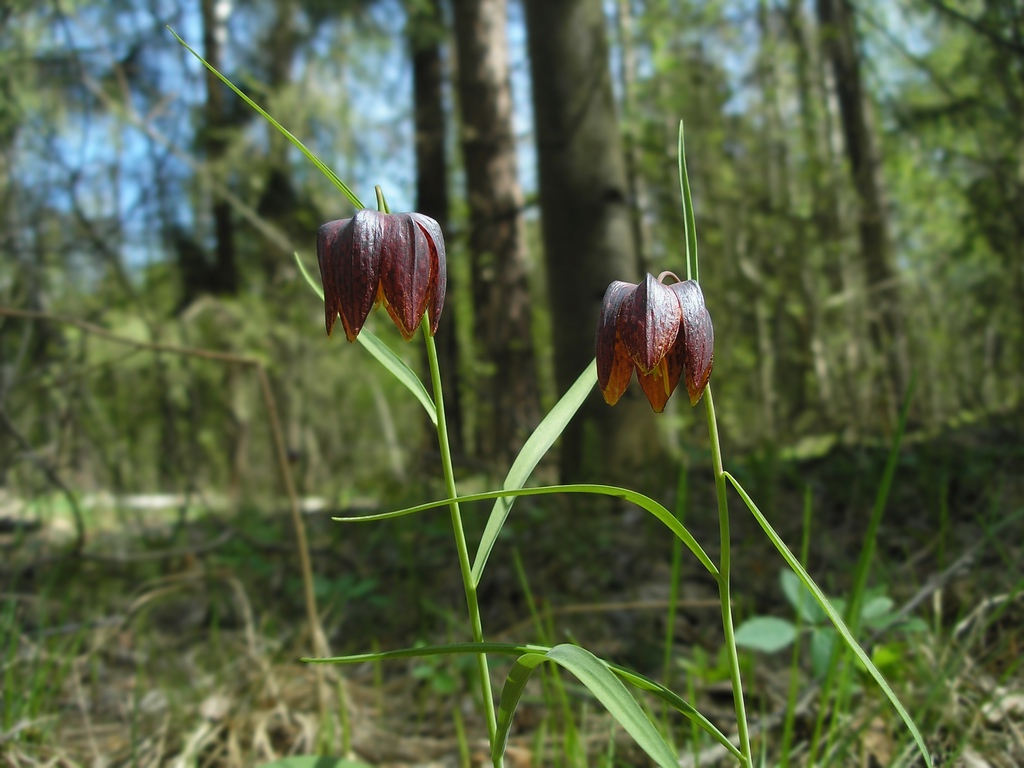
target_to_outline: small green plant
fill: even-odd
[[[444,508],[449,509],[456,556],[464,587],[472,641],[306,660],[311,663],[346,664],[449,655],[469,655],[474,657],[493,766],[502,766],[514,715],[533,672],[542,665],[555,665],[575,676],[659,767],[675,767],[679,757],[647,711],[639,705],[630,689],[645,691],[682,714],[724,748],[742,767],[754,768],[733,616],[731,585],[732,557],[728,496],[730,484],[841,639],[883,691],[910,731],[927,765],[931,765],[930,755],[913,721],[836,610],[738,482],[724,467],[710,382],[714,341],[713,326],[700,285],[695,220],[685,162],[682,123],[678,143],[679,178],[684,218],[685,280],[670,272],[646,276],[638,285],[615,280],[605,293],[597,335],[596,358],[543,419],[511,465],[500,490],[459,495],[449,447],[439,363],[433,338],[445,301],[446,278],[443,234],[434,219],[415,213],[391,213],[378,186],[376,211],[366,209],[357,196],[295,137],[206,62],[210,70],[289,139],[333,183],[356,210],[352,217],[325,223],[317,234],[317,253],[323,290],[295,257],[311,287],[324,302],[328,335],[340,315],[348,342],[359,342],[418,399],[436,430],[447,498],[391,512],[338,519],[344,522],[372,522]],[[599,494],[627,500],[654,516],[687,548],[718,585],[724,640],[722,655],[732,688],[738,744],[732,741],[700,711],[664,685],[601,658],[577,644],[541,645],[485,642],[477,591],[495,543],[518,496],[567,493]],[[597,384],[609,405],[614,405],[633,379],[633,372],[654,410],[660,412],[681,381],[693,406],[703,399],[709,432],[720,529],[720,555],[716,564],[676,515],[658,502],[632,489],[598,484],[584,484],[526,487],[533,471]],[[429,389],[400,358],[362,326],[374,307],[384,307],[407,341],[421,328],[430,375]],[[461,505],[477,501],[492,501],[490,517],[472,555],[461,517]],[[487,658],[497,654],[514,658],[496,705]]]
[[[812,673],[820,680],[827,674],[839,636],[826,614],[794,573],[787,569],[779,572],[779,582],[783,594],[796,613],[797,622],[773,616],[754,616],[737,627],[736,640],[738,646],[765,653],[774,653],[792,645],[803,633],[809,637],[809,651]],[[894,602],[885,592],[884,587],[869,591],[860,607],[858,625],[873,632],[883,632],[897,626],[902,633],[925,631],[928,627],[921,619],[914,617],[905,619],[893,610]],[[891,656],[893,646],[879,646],[872,655],[877,666],[884,667],[880,660]],[[846,613],[848,605],[844,598],[829,597],[831,604],[841,615]]]

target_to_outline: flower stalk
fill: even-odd
[[[724,638],[732,686],[740,747],[747,768],[752,768],[753,764],[742,685],[741,672],[732,613],[730,575],[731,571],[731,541],[726,480],[710,383],[703,392],[708,425],[720,526],[720,560],[717,578],[719,589]]]
[[[440,370],[436,347],[432,334],[428,330],[428,326],[424,324],[423,329],[437,418],[437,433],[446,493],[449,499],[458,498],[447,430]],[[457,552],[474,642],[479,644],[484,641],[480,611],[464,527],[458,502],[453,501],[449,506]],[[477,659],[483,707],[487,724],[489,745],[493,746],[497,730],[497,721],[486,653],[478,653]],[[499,768],[504,762],[499,758],[494,763],[495,768]]]

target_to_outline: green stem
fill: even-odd
[[[742,686],[739,658],[736,644],[732,612],[730,583],[731,561],[731,546],[726,479],[723,464],[716,417],[710,384],[703,394],[708,423],[720,524],[721,552],[718,579],[725,645],[727,650],[741,752],[747,768],[752,768],[753,764]]]
[[[457,498],[457,492],[445,417],[440,371],[435,343],[428,331],[428,324],[424,319],[423,327],[437,418],[437,431],[446,491],[450,499]],[[472,575],[472,570],[465,532],[458,502],[451,502],[450,510],[460,569],[464,587],[474,642],[482,643],[484,639],[476,588]],[[497,730],[496,715],[486,654],[480,653],[477,657],[483,703],[488,731],[489,744],[493,747]],[[499,757],[494,763],[495,768],[503,766],[503,760]]]

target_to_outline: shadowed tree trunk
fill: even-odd
[[[472,264],[475,352],[475,387],[479,412],[476,440],[478,454],[481,459],[504,461],[515,455],[540,417],[522,217],[523,197],[518,179],[506,34],[506,0],[453,0],[457,52],[458,88],[461,117],[461,139],[470,216],[469,244]]]
[[[448,233],[450,208],[447,181],[446,120],[443,92],[444,79],[442,45],[446,32],[441,15],[438,0],[411,3],[409,20],[406,34],[412,62],[413,80],[415,147],[417,169],[416,184],[416,210],[434,218],[440,225],[443,232]],[[464,453],[462,400],[459,389],[459,365],[454,306],[450,306],[440,322],[435,338],[440,365],[451,448],[456,455]],[[450,296],[455,288],[449,268],[447,289]]]
[[[217,294],[236,294],[239,284],[236,260],[231,206],[229,202],[217,196],[212,205],[212,212],[215,240],[214,266],[207,272],[206,289]],[[205,123],[202,144],[206,161],[211,166],[215,166],[225,153],[228,145],[225,133],[228,127],[224,102],[226,88],[210,71],[205,70],[207,96],[204,112]],[[220,70],[222,66],[221,56],[224,31],[224,18],[218,18],[217,0],[202,0],[201,7],[203,26],[203,48],[205,58],[211,66]]]
[[[532,77],[545,262],[552,307],[557,384],[561,392],[567,389],[593,358],[601,300],[609,283],[617,279],[635,282],[639,279],[627,193],[626,173],[612,93],[604,14],[600,0],[526,0],[525,4]],[[562,435],[561,472],[563,480],[577,479],[594,469],[621,478],[658,452],[660,444],[651,412],[635,383],[614,409],[606,406],[596,392]],[[585,447],[584,439],[599,438],[596,448]]]
[[[832,69],[849,169],[858,200],[859,240],[869,311],[869,325],[873,344],[882,355],[888,369],[889,384],[895,389],[890,400],[893,410],[903,394],[909,377],[900,298],[894,266],[885,194],[867,94],[863,88],[858,35],[848,0],[817,0],[817,10],[825,53]]]
[[[273,125],[265,124],[268,146],[266,179],[257,207],[258,214],[278,227],[295,243],[305,243],[308,238],[308,224],[298,215],[301,201],[292,178],[293,170],[289,161],[290,143]],[[302,39],[295,26],[296,8],[294,0],[274,0],[275,17],[266,38],[267,84],[271,100],[278,96],[292,83],[294,54]],[[261,247],[261,263],[267,282],[273,282],[280,268],[291,264],[292,254],[291,249],[282,249],[270,242]],[[280,112],[271,105],[271,114]]]
[[[837,293],[841,288],[841,280],[827,271],[836,272],[836,236],[838,232],[838,205],[835,188],[826,177],[822,132],[821,103],[815,98],[814,75],[815,69],[802,0],[788,0],[783,15],[788,36],[794,48],[796,71],[796,94],[798,99],[800,136],[806,165],[806,183],[809,188],[810,217],[808,222],[799,221],[797,232],[797,246],[809,268],[802,270],[798,282],[807,312],[806,318],[811,356],[818,390],[817,404],[824,422],[832,421],[838,414],[834,411],[832,374],[822,330],[823,321],[819,295]],[[823,280],[825,285],[824,291],[819,286]]]
[[[637,76],[637,65],[634,44],[634,23],[630,0],[616,0],[616,17],[617,43],[620,49],[619,60],[618,83],[621,95],[624,149],[634,245],[641,271],[647,266],[649,254],[645,252],[650,239],[645,219],[645,212],[648,206],[648,197],[645,178],[641,175],[639,165],[639,116],[635,95]]]

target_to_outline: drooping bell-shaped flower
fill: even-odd
[[[597,336],[597,365],[599,386],[607,403],[614,405],[626,390],[635,368],[639,383],[654,410],[660,413],[682,377],[684,378],[692,406],[698,402],[708,382],[713,365],[713,327],[699,284],[694,280],[680,281],[670,272],[656,278],[649,273],[639,285],[615,280],[607,289],[603,301]],[[678,281],[666,286],[663,280],[670,276]]]
[[[443,236],[439,225],[433,218],[417,213],[384,213],[364,208],[351,218],[328,222],[320,226],[317,237],[317,255],[324,289],[326,330],[329,336],[339,314],[349,342],[355,341],[373,306],[383,304],[405,340],[411,339],[426,313],[431,336],[436,332],[445,297],[446,283],[446,260]]]

